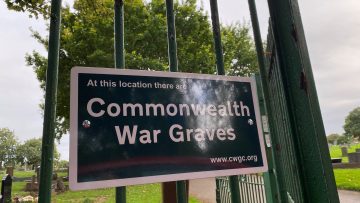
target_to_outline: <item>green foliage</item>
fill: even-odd
[[[256,53],[252,39],[249,34],[249,27],[244,25],[236,24],[228,26],[223,26],[222,29],[223,49],[224,59],[224,64],[226,68],[227,75],[246,76],[250,76],[257,71],[257,64]]]
[[[113,0],[75,0],[73,9],[66,7],[62,9],[61,40],[59,67],[59,80],[57,102],[57,139],[69,130],[69,98],[70,86],[69,77],[71,68],[75,66],[100,67],[114,67]],[[124,14],[125,28],[125,60],[126,68],[134,69],[168,71],[166,12],[164,0],[154,0],[150,2],[142,0],[130,0],[125,2]],[[174,8],[176,15],[176,25],[178,52],[179,72],[192,72],[214,74],[215,70],[215,60],[210,22],[207,14],[202,8],[198,8],[195,0],[176,1]],[[237,24],[230,26],[223,26],[223,42],[225,61],[225,70],[232,75],[248,75],[257,69],[256,55],[254,47],[250,37],[248,27]],[[26,55],[27,64],[33,67],[42,88],[45,89],[45,75],[47,67],[47,59],[35,51],[30,55]],[[46,38],[33,31],[33,37],[47,48],[47,42]]]
[[[334,171],[336,182],[337,188],[340,189],[351,190],[360,191],[360,169],[334,169]]]
[[[39,15],[45,17],[45,18],[48,17],[50,9],[50,0],[4,0],[8,8],[8,9],[20,12],[28,12],[30,17],[34,16],[37,18]]]
[[[343,127],[345,131],[345,135],[348,137],[352,137],[356,138],[360,140],[360,107],[357,107],[349,113],[345,120],[345,124]]]
[[[19,145],[16,152],[17,156],[17,162],[23,165],[24,164],[32,165],[34,167],[40,165],[41,159],[41,155],[42,139],[40,138],[34,138],[28,140],[24,142],[24,144]],[[54,146],[54,158],[55,162],[59,160],[60,155],[57,151],[56,146]]]
[[[61,160],[58,162],[57,163],[55,166],[55,169],[67,169],[69,166],[69,161],[65,160]]]
[[[334,133],[335,134],[331,134],[327,136],[327,141],[329,144],[338,145],[350,144],[352,142],[352,138],[347,136],[341,135]]]
[[[5,166],[9,165],[10,166],[14,166],[16,159],[16,150],[18,143],[16,138],[14,132],[10,130],[7,128],[0,128],[0,170],[5,164]]]
[[[352,137],[350,137],[342,135],[341,137],[340,135],[337,141],[337,144],[341,145],[350,144],[352,141],[353,140]]]
[[[327,142],[330,144],[336,144],[338,139],[340,136],[339,134],[333,133],[335,134],[331,134],[327,136]]]

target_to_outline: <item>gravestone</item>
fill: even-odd
[[[58,175],[55,171],[52,175],[52,180],[57,180],[58,179]]]
[[[39,165],[36,169],[36,177],[38,184],[40,181],[40,167]]]
[[[11,175],[9,176],[13,177],[14,171],[14,167],[7,167],[6,170],[6,174]]]
[[[31,182],[27,182],[25,187],[25,191],[29,191],[30,192],[34,191],[38,191],[39,187],[37,186],[39,185],[37,181],[36,180],[35,174],[34,176],[33,174]]]
[[[65,192],[66,190],[66,188],[61,178],[58,178],[56,182],[56,192],[61,193]]]
[[[12,201],[11,196],[12,182],[12,178],[8,173],[8,175],[3,177],[1,185],[1,196],[0,203],[11,203]]]
[[[347,157],[348,155],[348,151],[347,147],[341,147],[342,157]]]
[[[360,163],[360,152],[355,152],[353,153],[348,153],[349,163]]]

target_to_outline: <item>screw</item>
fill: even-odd
[[[90,128],[91,124],[92,123],[88,120],[84,120],[82,124],[83,127],[86,128]]]

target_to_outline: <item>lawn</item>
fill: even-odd
[[[342,157],[341,148],[342,147],[338,145],[334,145],[329,148],[330,152],[331,159],[332,158],[342,158],[342,162],[344,163],[348,163],[348,157]],[[348,153],[356,152],[355,151],[355,149],[360,148],[360,144],[355,144],[357,145],[351,145],[348,149]]]
[[[360,191],[360,168],[356,169],[334,169],[334,171],[336,182],[337,188],[341,189],[350,190]]]
[[[336,180],[336,184],[338,189],[352,190],[356,191],[360,191],[360,168],[355,168],[357,169],[334,169],[335,178]],[[332,146],[328,149],[330,149],[330,154],[331,158],[342,158],[342,162],[344,163],[348,163],[348,157],[342,157],[341,148],[340,146]],[[360,148],[360,144],[355,144],[357,145],[353,145],[348,148],[348,153],[355,152],[355,149]]]
[[[115,203],[115,188],[108,188],[106,189],[91,190],[77,191],[78,192],[71,191],[58,195],[54,198],[54,202],[59,203],[82,202],[90,203],[91,202]],[[152,203],[160,203],[162,198],[161,197],[161,184],[147,184],[143,185],[131,186],[127,187],[127,203],[137,203],[141,202]],[[200,203],[196,198],[190,197],[190,203]]]
[[[52,198],[52,202],[61,203],[115,203],[115,188],[106,188],[104,189],[91,190],[77,191],[68,191],[64,193],[56,195],[54,194]],[[141,202],[152,203],[161,203],[161,186],[158,182],[158,184],[151,184],[132,186],[127,187],[127,203],[137,203]],[[12,187],[12,197],[23,197],[29,195],[30,193],[24,191],[26,183],[24,182],[13,182]],[[20,171],[14,170],[14,176],[19,178],[32,177],[36,173],[33,171]],[[196,198],[190,197],[190,203],[200,203]],[[60,177],[66,176],[68,174],[65,172],[61,172],[57,174]],[[0,171],[1,176],[5,175],[5,171]],[[69,183],[65,182],[66,186]]]

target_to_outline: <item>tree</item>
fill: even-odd
[[[69,130],[69,94],[70,84],[69,79],[71,68],[75,66],[102,67],[114,67],[113,0],[76,0],[72,10],[68,6],[62,9],[61,41],[59,67],[59,80],[57,102],[57,138]],[[166,8],[163,0],[154,0],[148,3],[143,0],[130,0],[125,2],[124,14],[125,26],[126,67],[132,69],[140,69],[164,71],[168,70],[166,21]],[[205,11],[196,5],[196,0],[185,0],[180,3],[176,1],[174,8],[176,15],[176,25],[178,52],[179,72],[193,72],[213,74],[216,72],[213,42],[209,17]],[[231,26],[223,26],[223,41],[226,72],[233,75],[248,75],[257,70],[256,54],[253,43],[250,37],[248,27],[236,24]],[[47,59],[35,51],[26,57],[28,65],[32,66],[43,89],[45,88],[45,76],[47,65]],[[34,31],[33,36],[47,48],[47,38]]]
[[[350,144],[352,142],[352,138],[347,136],[341,135],[337,140],[337,144],[340,145]]]
[[[55,168],[58,170],[68,169],[69,165],[69,161],[65,160],[60,160],[60,161],[56,163]]]
[[[42,139],[40,138],[34,138],[28,140],[24,142],[24,144],[19,145],[16,152],[17,156],[17,162],[21,164],[22,165],[26,164],[34,166],[33,167],[33,168],[38,165],[40,165],[41,159],[41,153]],[[60,155],[57,150],[56,146],[55,145],[54,152],[54,162],[58,161],[60,157]]]
[[[337,140],[339,139],[340,135],[335,133],[328,135],[327,138],[327,142],[330,144],[335,144],[333,145],[337,144]]]
[[[13,166],[15,164],[16,156],[16,150],[18,143],[16,138],[14,132],[10,130],[7,128],[0,128],[0,169],[4,166],[9,165]]]
[[[338,145],[342,145],[351,143],[351,137],[346,137],[348,136],[341,135],[334,133],[332,134],[331,134],[327,136],[327,140],[329,144]]]
[[[345,121],[345,123],[343,127],[345,131],[345,136],[349,137],[353,137],[359,139],[360,139],[360,107],[356,107],[358,108],[353,109],[346,118]]]
[[[50,8],[50,0],[30,0],[32,1],[26,0],[4,0],[8,8],[8,9],[21,12],[29,12],[29,16],[32,17],[34,17],[33,16],[37,18],[40,15],[46,18],[48,16]]]

